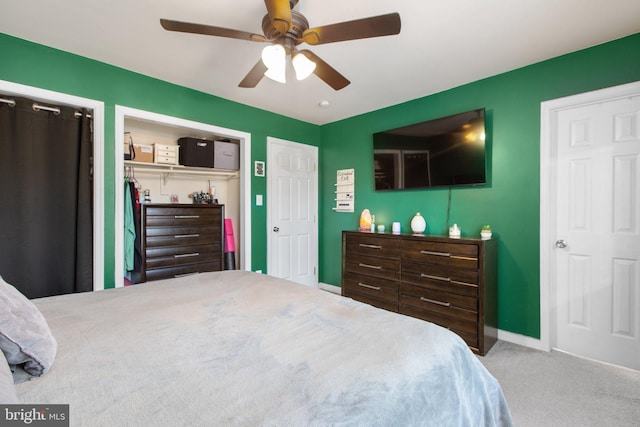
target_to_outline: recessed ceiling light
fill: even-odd
[[[324,108],[328,108],[330,106],[330,102],[326,100],[323,100],[318,103],[319,107]]]

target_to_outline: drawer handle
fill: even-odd
[[[197,219],[201,217],[198,215],[174,215],[174,219]]]
[[[359,263],[360,268],[361,267],[373,269],[379,270],[382,269],[382,266],[377,266],[361,263]]]
[[[437,280],[448,282],[452,281],[451,280],[451,279],[447,277],[443,277],[421,273],[421,277],[424,278],[432,279]]]
[[[452,259],[466,260],[471,261],[477,261],[478,259],[477,257],[473,257],[457,256],[451,256]]]
[[[451,304],[449,302],[445,302],[434,300],[428,298],[422,297],[420,297],[420,300],[426,302],[435,304],[446,307],[450,307]]]
[[[381,290],[381,287],[374,286],[359,282],[358,285],[358,286],[379,291]]]
[[[366,244],[362,244],[362,243],[358,245],[361,247],[375,249],[382,249],[382,246],[378,245]]]
[[[467,286],[474,287],[478,287],[478,285],[474,283],[463,282],[459,281],[451,280],[451,283]]]
[[[451,256],[450,253],[438,252],[422,250],[421,249],[420,253],[426,255],[432,255],[436,256],[449,257]]]
[[[178,254],[174,255],[174,258],[180,258],[191,257],[195,257],[200,255],[197,251],[196,253],[180,254]]]
[[[199,274],[199,272],[190,272],[192,273],[188,273],[178,274],[174,275],[174,278],[177,278],[189,276]]]
[[[199,234],[185,234],[183,235],[176,235],[173,237],[177,239],[184,238],[193,238],[198,237],[201,235]]]
[[[438,252],[422,250],[421,249],[420,253],[426,255],[440,256],[445,257],[449,257],[453,259],[464,260],[472,261],[476,261],[479,259],[476,257],[467,257],[463,256],[451,255],[450,253]]]

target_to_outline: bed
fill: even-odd
[[[500,386],[458,336],[437,325],[378,309],[340,296],[265,275],[240,271],[225,271],[147,283],[126,288],[44,298],[32,301],[46,320],[57,343],[56,357],[47,373],[15,385],[18,402],[33,404],[70,404],[70,421],[73,426],[122,426],[126,425],[189,426],[398,426],[509,426],[513,424]]]

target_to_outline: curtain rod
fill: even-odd
[[[60,108],[55,107],[51,107],[37,104],[38,103],[34,103],[33,102],[32,107],[34,111],[39,111],[41,110],[48,111],[52,112],[57,115],[61,112]]]
[[[0,98],[0,102],[6,103],[10,105],[12,107],[14,107],[16,103],[15,100],[11,99]]]
[[[61,112],[60,108],[56,107],[52,107],[41,105],[34,103],[32,107],[35,111],[43,110],[48,111],[50,111],[57,115]],[[76,111],[74,114],[76,118],[82,117],[83,113]],[[87,118],[92,118],[91,114],[86,114]]]
[[[54,112],[55,115],[60,114],[61,110],[59,108],[46,106],[35,103],[33,103],[32,107],[34,111],[44,110]],[[0,98],[0,102],[8,104],[13,108],[16,104],[15,100],[11,99],[4,98]],[[76,110],[75,114],[74,112],[75,117],[80,117],[84,114]],[[91,114],[86,114],[87,118],[92,118]]]

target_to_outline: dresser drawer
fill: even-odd
[[[402,283],[400,286],[400,303],[404,305],[410,305],[422,310],[431,311],[452,317],[477,322],[478,318],[478,299],[476,298],[445,292],[427,289]]]
[[[478,341],[479,322],[478,315],[478,299],[449,293],[430,290],[401,283],[400,288],[399,309],[400,313],[405,314],[435,323],[452,330],[465,339],[468,345],[478,348]]]
[[[206,234],[202,235],[197,233],[193,233],[195,234],[172,236],[147,237],[145,240],[146,247],[167,246],[179,246],[192,245],[213,244],[219,241],[219,237],[211,234]]]
[[[151,269],[155,268],[173,266],[185,265],[210,262],[212,258],[219,257],[220,252],[216,253],[212,252],[198,251],[189,251],[182,253],[169,256],[149,257],[147,254],[146,265],[147,269]]]
[[[384,237],[373,234],[358,233],[356,234],[348,234],[346,238],[346,253],[350,254],[355,254],[395,259],[399,259],[400,255],[400,240],[395,238]]]
[[[343,284],[342,284],[345,296],[350,296],[346,294],[358,294],[365,295],[379,299],[388,301],[397,305],[398,295],[398,290],[399,282],[376,277],[368,276],[347,272],[344,277]]]
[[[398,311],[398,304],[397,300],[395,301],[386,300],[382,300],[364,295],[358,294],[354,294],[350,295],[344,295],[361,302],[378,308],[397,313]]]
[[[217,261],[211,262],[169,267],[164,268],[150,269],[146,270],[146,276],[147,280],[157,280],[178,277],[185,275],[206,272],[222,270],[221,262]]]
[[[400,260],[371,257],[356,255],[349,255],[345,261],[345,271],[364,275],[377,277],[395,280],[399,280],[400,276]]]
[[[156,147],[156,152],[158,157],[168,157],[173,158],[177,157],[177,153],[175,149],[173,150],[167,150],[166,147],[164,149]]]
[[[184,238],[188,238],[195,235],[216,235],[220,232],[220,228],[212,225],[203,225],[199,226],[177,226],[155,227],[147,226],[146,233],[146,237],[152,237],[171,236],[177,239]]]
[[[221,243],[217,242],[213,244],[203,245],[175,246],[146,247],[145,252],[147,260],[158,257],[169,257],[182,255],[196,253],[194,252],[212,254],[216,256],[220,256],[222,247]]]
[[[480,345],[477,323],[467,321],[457,318],[452,318],[448,316],[439,314],[435,312],[424,310],[408,305],[403,305],[401,302],[398,313],[427,321],[438,325],[450,330],[460,336],[472,350],[478,352]]]
[[[179,146],[177,145],[170,145],[155,143],[154,145],[156,151],[160,151],[167,152],[174,154],[175,154],[179,151]]]
[[[438,265],[445,265],[459,268],[476,269],[479,267],[478,256],[478,246],[474,244],[454,243],[448,243],[432,241],[409,240],[404,243],[402,250],[402,256],[403,260],[413,261]]]
[[[181,215],[146,216],[146,223],[147,227],[185,226],[213,226],[217,228],[220,228],[222,220],[220,215],[181,214]]]
[[[145,205],[145,212],[147,217],[156,216],[170,216],[178,218],[193,216],[221,217],[222,210],[220,206],[212,205],[204,205],[200,207],[186,205],[182,206],[178,205]]]
[[[402,281],[426,288],[436,290],[440,290],[473,297],[477,297],[479,288],[479,274],[477,270],[463,270],[447,266],[433,265],[408,261],[402,263]]]

